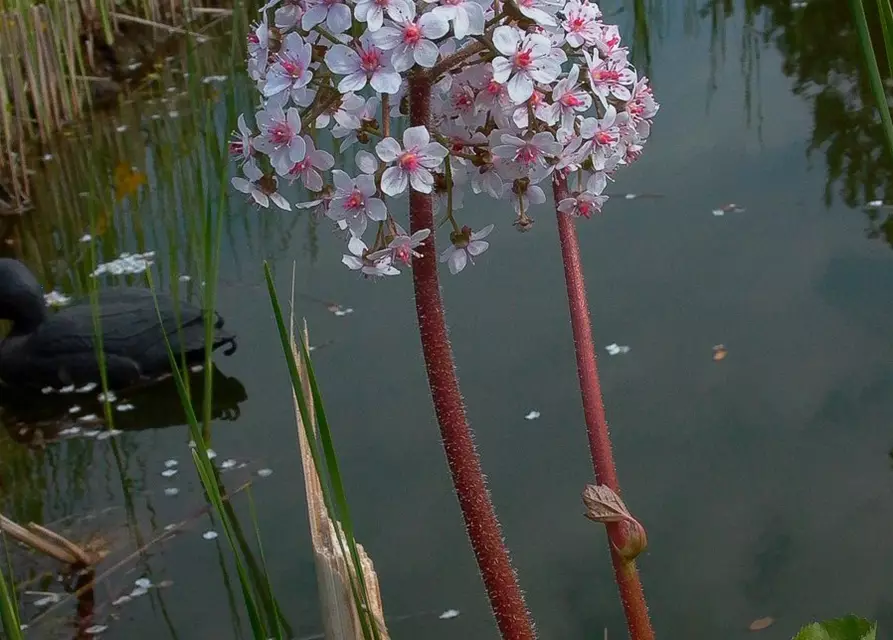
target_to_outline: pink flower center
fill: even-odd
[[[620,77],[620,73],[617,71],[605,69],[593,69],[591,73],[591,77],[596,82],[614,83],[619,81]]]
[[[578,213],[586,218],[590,218],[592,213],[593,208],[590,202],[584,201],[578,201],[577,206]]]
[[[612,145],[615,141],[615,136],[609,132],[605,131],[601,131],[596,133],[594,137],[597,143],[602,146],[607,146]]]
[[[291,77],[297,79],[302,77],[304,73],[303,65],[300,62],[287,59],[281,59],[280,63],[287,74]]]
[[[584,104],[584,101],[575,94],[568,93],[563,95],[560,99],[561,104],[566,107],[573,108],[581,106]]]
[[[403,170],[411,173],[416,171],[420,164],[418,154],[410,150],[406,150],[398,159],[398,165]]]
[[[496,96],[501,92],[502,85],[494,80],[490,80],[486,88],[487,93],[492,96]]]
[[[362,49],[359,51],[360,65],[363,70],[368,73],[374,72],[380,68],[381,53],[376,47],[372,47],[369,49]]]
[[[398,261],[408,265],[410,261],[412,252],[409,245],[402,245],[394,249],[394,259]]]
[[[244,145],[241,140],[236,140],[229,143],[229,152],[234,155],[242,155],[244,149]]]
[[[260,40],[257,34],[252,32],[248,34],[247,39],[248,43],[250,44],[254,44],[256,45],[260,43]]]
[[[525,164],[529,164],[537,160],[539,153],[537,149],[531,145],[525,145],[519,149],[516,155],[516,160],[521,163]]]
[[[520,0],[519,5],[524,7],[526,8],[530,8],[534,6],[535,0]]]
[[[364,208],[364,198],[361,192],[355,189],[345,201],[344,208],[347,210],[353,211]]]
[[[543,102],[544,95],[538,91],[534,91],[534,92],[531,96],[528,101],[531,105],[535,107],[539,105]]]
[[[571,32],[577,32],[581,31],[585,28],[588,21],[582,17],[578,16],[573,18],[570,22],[569,26]]]
[[[465,0],[442,0],[440,5],[451,6],[456,6],[464,3]]]
[[[311,163],[310,159],[305,157],[305,159],[299,162],[296,162],[292,167],[289,172],[289,174],[295,176],[300,175],[306,171],[311,168]]]
[[[455,98],[454,102],[454,106],[458,109],[462,110],[466,110],[474,106],[474,102],[473,97],[467,93],[463,92],[458,94]]]
[[[268,129],[268,134],[272,142],[277,145],[284,145],[290,143],[294,136],[294,132],[287,122],[278,122]]]
[[[525,49],[517,52],[514,57],[514,63],[516,68],[522,69],[526,69],[530,67],[533,61],[532,54],[530,50]]]
[[[405,44],[413,45],[417,44],[421,38],[420,28],[415,24],[409,24],[404,27],[403,39]]]

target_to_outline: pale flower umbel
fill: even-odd
[[[425,126],[417,126],[406,129],[403,134],[403,150],[395,139],[388,137],[376,144],[377,155],[385,164],[395,163],[397,164],[386,169],[381,178],[381,189],[386,195],[395,196],[406,190],[409,183],[414,190],[424,193],[430,193],[435,179],[429,170],[439,167],[449,152],[444,146],[436,142],[430,142],[430,134]]]

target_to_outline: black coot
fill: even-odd
[[[0,258],[0,319],[13,321],[12,329],[0,344],[0,381],[11,388],[71,390],[95,387],[100,379],[94,332],[94,316],[89,299],[75,302],[55,313],[48,312],[40,285],[25,265],[14,259]],[[159,293],[157,299],[161,317],[160,322],[151,290],[143,288],[116,287],[101,290],[99,294],[99,317],[109,389],[119,390],[160,378],[171,371],[164,335],[177,355],[184,353],[190,362],[204,360],[205,330],[201,309]],[[227,345],[226,355],[236,350],[236,337],[223,330],[223,319],[215,312],[216,318],[212,350]]]

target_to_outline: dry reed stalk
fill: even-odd
[[[350,561],[342,552],[348,542],[339,524],[332,521],[325,506],[320,481],[311,454],[297,400],[293,393],[295,413],[304,477],[311,534],[323,622],[325,640],[364,640],[362,627],[351,589],[351,580],[358,580]],[[371,612],[379,631],[379,637],[383,640],[388,640],[389,636],[385,626],[383,607],[378,578],[372,561],[361,544],[357,543],[357,550],[360,560]],[[292,329],[291,346],[310,413],[313,433],[317,432],[315,413],[308,379],[300,352],[295,342]],[[303,331],[304,343],[309,345],[309,336],[305,321]]]
[[[5,516],[0,515],[0,530],[27,546],[66,564],[90,566],[96,561],[96,557],[90,554],[72,542],[57,534],[37,525],[31,523],[28,528],[23,527]]]

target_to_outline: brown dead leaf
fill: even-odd
[[[765,629],[772,625],[776,620],[772,617],[767,616],[767,617],[760,618],[753,621],[748,627],[750,631],[760,631]]]
[[[116,201],[120,202],[127,196],[134,194],[138,191],[140,186],[147,183],[147,176],[135,168],[130,166],[126,162],[121,162],[116,167],[114,173],[114,183],[116,195]]]
[[[726,358],[728,354],[728,351],[723,344],[718,344],[713,347],[713,360],[718,362]]]

